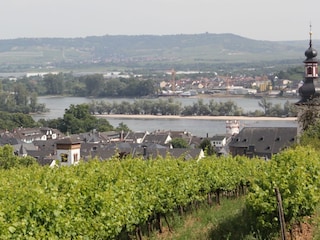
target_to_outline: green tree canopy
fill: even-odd
[[[0,169],[9,169],[13,167],[22,166],[26,166],[26,167],[31,165],[36,164],[36,160],[33,158],[29,156],[23,157],[18,156],[14,154],[14,150],[12,146],[10,145],[5,145],[1,147],[0,148]]]
[[[188,148],[189,146],[186,140],[182,138],[173,138],[170,143],[172,144],[173,148]]]
[[[104,79],[102,74],[91,74],[93,75],[89,75],[81,77],[80,80],[81,81],[85,83],[87,93],[87,96],[94,96],[96,97],[100,95],[102,90],[104,87]]]
[[[129,127],[125,124],[122,122],[121,121],[117,127],[116,126],[116,131],[120,131],[118,132],[122,131],[126,132],[130,131]]]
[[[72,105],[71,104],[68,110],[67,108],[63,117],[46,122],[43,120],[41,121],[43,125],[46,125],[50,127],[59,129],[61,132],[66,133],[74,134],[92,131],[92,130],[96,129],[96,130],[101,132],[106,131],[111,131],[115,128],[105,119],[101,118],[97,118],[90,114],[89,106],[88,104]]]
[[[212,146],[209,138],[206,138],[202,140],[200,144],[200,148],[204,151],[207,153],[206,154],[210,156],[215,154],[215,150],[213,146]]]
[[[43,81],[45,83],[46,91],[47,94],[59,95],[63,93],[64,85],[64,81],[63,74],[61,73],[57,74],[48,74],[44,76]]]
[[[316,149],[320,149],[320,121],[318,120],[311,125],[310,125],[305,129],[301,135],[299,140],[301,145],[305,145],[303,146],[309,145],[315,148]]]
[[[30,115],[28,115],[21,113],[16,113],[0,112],[1,116],[0,121],[0,129],[2,129],[13,130],[14,128],[23,127],[27,128],[31,127],[35,127],[38,125],[33,119]]]

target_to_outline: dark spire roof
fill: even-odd
[[[312,46],[312,34],[311,27],[312,27],[310,23],[310,29],[309,36],[310,34],[309,48],[305,51],[305,55],[307,59],[303,62],[312,62],[316,61],[316,62],[318,61],[316,57],[317,56],[317,52]]]

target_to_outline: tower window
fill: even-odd
[[[78,156],[78,154],[76,152],[73,156],[74,160],[74,162],[78,162],[79,161]]]
[[[60,158],[61,156],[61,162],[68,162],[68,154],[65,153],[61,153]]]

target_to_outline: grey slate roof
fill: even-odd
[[[211,138],[211,141],[221,141],[227,137],[224,135],[217,135],[219,134],[215,135]]]
[[[143,141],[145,143],[154,143],[163,145],[165,144],[167,139],[169,135],[167,134],[148,134],[150,135],[146,135]]]
[[[241,130],[239,134],[234,137],[231,141],[229,145],[230,152],[234,155],[240,154],[243,155],[252,155],[270,158],[272,154],[278,153],[282,150],[296,142],[297,134],[297,128],[293,127],[246,127]]]
[[[69,137],[65,137],[65,138],[60,139],[56,141],[56,144],[71,144],[69,145],[74,144],[78,144],[82,142],[78,139]]]

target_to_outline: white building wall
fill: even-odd
[[[80,159],[80,147],[78,150],[78,148],[76,149],[57,149],[57,156],[59,161],[62,166],[68,166],[73,165],[78,163]]]

